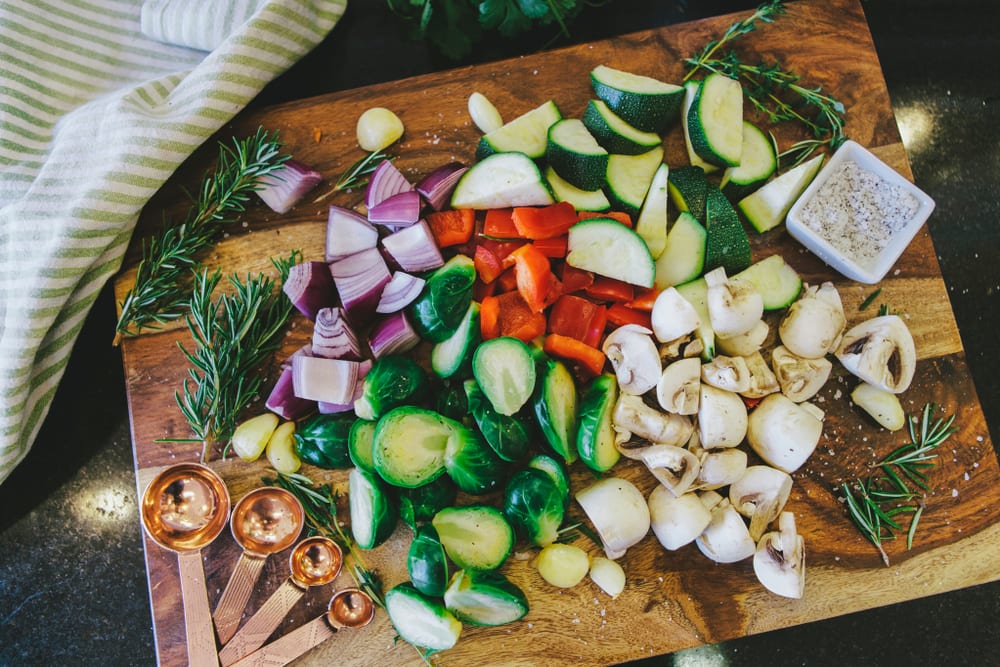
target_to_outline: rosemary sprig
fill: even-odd
[[[293,306],[268,275],[247,276],[245,281],[234,274],[227,279],[234,292],[213,299],[213,294],[222,277],[218,270],[211,274],[204,270],[195,275],[186,321],[195,344],[192,352],[181,343],[177,344],[192,366],[180,392],[175,392],[175,398],[197,439],[203,443],[202,460],[207,461],[208,455],[215,443],[229,440],[241,413],[257,395],[263,380],[259,369],[279,344],[280,337]],[[284,282],[290,268],[301,256],[296,250],[288,259],[271,260]]]
[[[911,417],[908,423],[910,442],[898,448],[872,466],[881,472],[855,482],[855,491],[846,481],[842,485],[849,516],[861,532],[878,550],[885,565],[889,566],[889,558],[883,547],[884,540],[896,538],[894,531],[901,530],[903,525],[895,517],[910,514],[907,532],[907,549],[911,549],[918,523],[924,511],[923,492],[930,491],[927,476],[923,471],[934,466],[937,458],[935,450],[958,429],[953,424],[955,416],[933,418],[938,406],[933,402],[924,406],[917,431],[917,419]],[[921,491],[914,490],[906,483],[907,479],[918,486]]]
[[[771,0],[760,5],[752,15],[730,25],[721,38],[709,42],[698,55],[684,60],[691,67],[684,77],[685,81],[700,70],[721,73],[743,83],[746,99],[772,123],[795,120],[805,126],[812,134],[812,138],[799,141],[779,154],[779,160],[794,166],[802,162],[815,152],[828,145],[833,150],[846,140],[843,130],[845,108],[842,103],[833,97],[823,93],[821,88],[802,85],[800,77],[792,71],[784,68],[778,62],[751,64],[743,63],[733,50],[717,56],[721,48],[741,36],[757,30],[757,21],[772,23],[777,16],[786,13],[782,0]]]
[[[858,310],[862,311],[868,308],[881,293],[883,288],[879,287],[864,299],[859,306]]]
[[[393,159],[381,151],[374,151],[366,155],[349,166],[338,178],[331,189],[313,200],[313,203],[317,203],[336,193],[364,186],[368,183],[368,178],[375,170],[382,161]]]
[[[354,542],[344,531],[337,517],[337,495],[329,484],[317,485],[307,476],[299,473],[286,474],[279,472],[276,478],[263,480],[265,484],[277,485],[292,493],[302,504],[306,518],[307,525],[311,534],[322,534],[336,541],[351,562],[348,566],[348,570],[358,587],[369,595],[377,605],[384,607],[384,593],[382,583],[377,573],[366,566],[358,549],[354,549]]]
[[[276,135],[259,128],[255,134],[242,140],[234,140],[232,146],[221,144],[216,168],[204,181],[184,221],[176,225],[165,224],[163,231],[144,242],[134,284],[120,304],[121,314],[117,323],[114,344],[118,344],[123,337],[136,335],[144,328],[155,329],[184,315],[190,293],[192,270],[197,268],[202,251],[211,246],[224,226],[245,210],[250,194],[259,188],[258,179],[273,172],[287,161],[289,156],[280,153],[281,147]]]

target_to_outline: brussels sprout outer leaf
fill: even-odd
[[[398,522],[398,507],[386,488],[383,481],[376,475],[359,468],[354,468],[349,475],[349,505],[351,521],[351,528],[355,543],[362,549],[371,549],[385,541],[393,532]]]
[[[537,470],[543,472],[551,479],[558,489],[563,498],[564,507],[569,502],[570,494],[570,484],[567,470],[563,464],[554,457],[544,454],[539,454],[531,458],[528,463],[528,468]]]
[[[525,457],[531,441],[531,431],[530,424],[516,415],[508,416],[498,413],[474,379],[467,379],[464,384],[469,414],[471,414],[485,440],[499,457],[506,461],[515,461]]]
[[[454,482],[446,475],[441,475],[432,481],[414,488],[399,488],[400,515],[404,522],[415,530],[420,524],[430,521],[438,511],[455,503],[458,490]]]
[[[352,464],[349,452],[350,431],[357,418],[351,413],[338,413],[336,414],[317,414],[297,426],[294,436],[296,453],[302,461],[326,469],[349,468]]]
[[[358,417],[374,421],[395,407],[421,404],[426,398],[429,384],[426,372],[412,358],[396,355],[387,355],[376,360],[364,378],[361,397],[355,401],[355,412]]]
[[[474,495],[481,495],[501,487],[507,477],[508,469],[507,463],[497,455],[476,431],[457,422],[453,422],[455,427],[447,443],[444,459],[444,464],[448,474],[461,491]]]
[[[480,626],[499,626],[519,620],[526,615],[529,609],[528,601],[523,591],[500,573],[492,571],[472,571],[460,570],[453,575],[444,595],[445,606],[461,621]]]
[[[436,408],[439,413],[447,417],[460,421],[468,414],[469,410],[466,394],[463,384],[461,382],[449,384],[436,392]]]
[[[407,565],[411,582],[417,590],[427,595],[440,597],[444,595],[448,584],[448,567],[444,548],[441,543],[437,532],[433,525],[428,523],[419,527],[416,531],[408,552]]]
[[[577,447],[580,457],[588,467],[597,472],[607,472],[618,460],[621,455],[615,445],[615,434],[613,426],[613,412],[618,394],[617,380],[614,375],[606,373],[595,378],[585,391],[580,404],[577,438]]]
[[[422,292],[406,311],[413,326],[420,337],[433,343],[443,342],[455,332],[464,318],[472,299],[472,290],[476,275],[475,269],[472,259],[464,255],[456,255],[429,276]]]
[[[538,546],[543,547],[554,542],[558,536],[558,531],[564,517],[565,501],[561,491],[548,475],[540,470],[529,468],[516,472],[507,485],[504,493],[503,509],[504,513],[518,535]]]

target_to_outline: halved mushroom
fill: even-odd
[[[767,395],[779,391],[780,387],[776,376],[764,359],[760,351],[756,351],[744,358],[750,376],[749,387],[744,391],[740,392],[742,396],[753,399],[762,398]]]
[[[799,403],[811,399],[825,385],[832,371],[832,362],[825,357],[809,359],[794,354],[786,346],[778,345],[772,351],[772,362],[773,370],[782,393],[794,402]]]
[[[782,343],[796,355],[806,358],[820,358],[836,349],[846,325],[846,319],[839,293],[832,282],[824,282],[820,287],[805,285],[802,294],[790,307],[779,325],[779,336]]]
[[[823,422],[807,404],[797,404],[780,392],[765,396],[748,417],[747,440],[752,449],[768,464],[788,473],[795,471],[804,463],[816,448],[822,433]]]
[[[740,395],[702,383],[701,387],[698,419],[699,435],[702,447],[706,449],[738,446],[747,434],[748,419],[746,407]]]
[[[657,480],[675,496],[680,496],[687,492],[697,478],[700,470],[700,463],[698,457],[686,449],[676,446],[657,444],[643,450],[642,455],[642,461]]]
[[[654,334],[659,341],[665,343],[678,339],[689,334],[701,325],[701,321],[693,305],[679,293],[677,289],[671,286],[661,291],[654,302],[651,312],[651,325]]]
[[[659,351],[660,357],[663,362],[673,360],[681,357],[685,348],[692,339],[691,335],[687,334],[666,342],[659,346]]]
[[[747,356],[760,349],[764,344],[770,332],[770,327],[766,321],[761,319],[746,332],[730,337],[716,336],[716,346],[719,352],[732,356]]]
[[[647,501],[652,529],[658,540],[664,548],[673,551],[692,542],[705,530],[711,519],[711,513],[696,493],[688,493],[675,497],[668,489],[658,484],[651,493]]]
[[[701,369],[701,362],[696,357],[674,361],[663,370],[656,388],[656,394],[660,407],[669,412],[684,415],[697,414],[700,395]]]
[[[731,357],[724,355],[716,355],[711,361],[704,363],[701,367],[701,377],[704,382],[714,387],[736,393],[741,393],[750,388],[750,373],[745,361],[742,357]]]
[[[679,415],[660,411],[646,404],[641,397],[623,393],[618,396],[613,415],[614,428],[623,430],[654,443],[680,446],[686,443],[694,427],[689,418]]]
[[[723,448],[723,449],[691,451],[699,457],[700,465],[698,475],[692,486],[692,490],[714,490],[732,484],[742,476],[747,467],[748,458],[746,452],[738,448]]]
[[[661,370],[660,356],[650,329],[636,324],[627,324],[617,328],[606,337],[602,349],[614,368],[620,390],[626,394],[641,395],[655,387],[660,378]]]
[[[769,524],[777,518],[785,506],[791,491],[793,482],[789,474],[781,470],[765,465],[748,466],[743,475],[729,487],[729,501],[742,515],[750,519],[749,526],[750,535],[755,541],[759,540]]]
[[[782,512],[779,518],[779,530],[763,535],[756,546],[753,562],[754,571],[759,581],[770,591],[780,596],[797,599],[802,597],[804,591],[805,575],[805,554],[804,539],[797,533],[793,514],[789,512]]]
[[[901,318],[895,315],[886,315],[873,318],[857,325],[846,332],[835,354],[846,369],[869,384],[893,393],[901,393],[909,387],[914,375],[916,364],[916,349],[911,333]]]
[[[712,327],[718,336],[729,337],[740,335],[750,330],[761,319],[763,312],[763,298],[754,285],[748,281],[727,278],[724,267],[718,267],[705,274],[704,278],[707,284],[706,301]]]
[[[711,510],[711,520],[703,532],[696,538],[695,542],[699,549],[705,556],[718,563],[734,563],[754,555],[756,546],[742,517],[728,501],[724,499]]]

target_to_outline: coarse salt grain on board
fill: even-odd
[[[894,233],[902,229],[917,213],[920,203],[914,195],[895,184],[889,182],[877,174],[863,168],[854,161],[846,160],[805,205],[801,213],[803,223],[826,240],[838,250],[853,257],[861,263],[870,263],[886,246]]]

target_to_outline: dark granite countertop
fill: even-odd
[[[29,456],[0,489],[0,665],[151,665],[155,658],[121,356],[111,345],[115,308],[109,285],[89,316],[51,410]],[[864,6],[917,184],[934,198],[938,206],[929,223],[972,372],[994,442],[1000,440],[1000,390],[996,379],[1000,368],[994,346],[1000,321],[1000,82],[995,59],[1000,43],[989,4],[966,0],[864,0]],[[994,664],[1000,643],[1000,581],[981,586],[642,661],[642,665],[873,664]],[[454,66],[418,43],[407,41],[381,0],[355,0],[325,43],[260,95],[257,106],[399,78]],[[572,30],[576,42],[752,7],[756,2],[681,0],[611,0],[602,7],[588,9]],[[488,61],[540,48],[544,39],[514,44],[483,43],[469,62]]]

